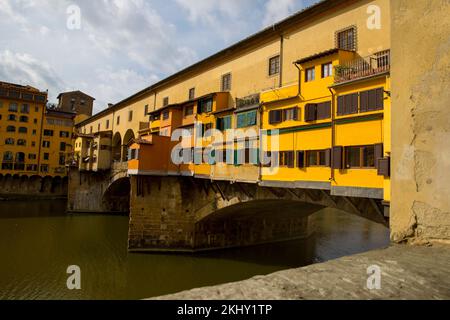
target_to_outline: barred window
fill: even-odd
[[[356,28],[357,27],[354,26],[347,28],[340,31],[336,32],[336,47],[339,49],[347,50],[356,51]]]
[[[269,59],[269,76],[272,76],[278,74],[280,71],[280,56],[278,55]]]

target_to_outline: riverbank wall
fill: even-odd
[[[68,178],[54,177],[27,176],[11,175],[0,175],[0,201],[11,200],[19,200],[24,199],[28,200],[35,199],[66,199],[67,197]]]

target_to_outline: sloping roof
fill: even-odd
[[[74,90],[76,91],[71,91],[59,93],[59,96],[58,94],[57,99],[61,99],[60,98],[63,94],[67,94],[76,93],[81,94],[94,100],[95,100],[95,98],[79,90]]]
[[[312,55],[298,60],[295,62],[298,64],[302,64],[319,58],[330,55],[338,53],[340,49],[336,48],[331,48],[333,49],[326,50]]]

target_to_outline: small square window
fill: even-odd
[[[315,67],[311,67],[313,68],[309,68],[305,70],[305,82],[307,82],[314,81],[315,79]]]
[[[322,64],[322,78],[331,77],[333,74],[333,70],[332,63],[330,62],[328,63]]]

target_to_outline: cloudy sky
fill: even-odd
[[[95,112],[102,110],[109,102],[114,103],[191,64],[212,54],[317,1],[313,0],[75,0],[0,0],[0,80],[22,84],[29,84],[43,90],[49,89],[49,101],[54,102],[59,92],[79,89],[96,98]],[[79,20],[77,13],[79,7]]]

